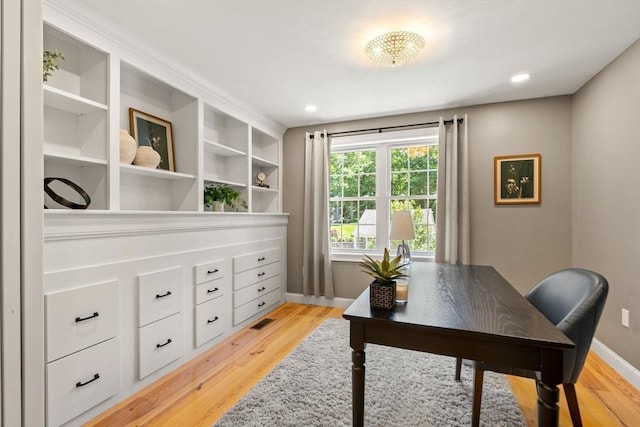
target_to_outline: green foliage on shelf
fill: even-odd
[[[245,200],[241,197],[241,193],[234,188],[224,184],[219,185],[206,185],[204,191],[204,202],[205,206],[212,206],[214,202],[218,201],[229,207],[237,209],[241,207],[247,210],[248,206]]]
[[[63,60],[65,59],[62,53],[61,53],[56,50],[52,51],[54,52],[48,51],[43,51],[43,81],[47,82],[48,78],[52,75],[54,71],[59,69],[59,65],[55,62],[58,60]]]

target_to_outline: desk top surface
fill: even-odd
[[[373,324],[402,326],[424,330],[435,334],[440,333],[478,338],[483,336],[490,340],[519,342],[540,347],[563,348],[571,348],[575,345],[514,288],[492,267],[414,262],[408,268],[409,295],[407,304],[397,305],[393,311],[374,310],[370,308],[368,287],[344,313],[343,317],[349,320]]]

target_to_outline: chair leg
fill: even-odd
[[[473,402],[472,419],[472,427],[479,427],[480,414],[483,382],[483,378],[484,370],[480,369],[475,369],[474,382]]]
[[[564,383],[563,386],[566,398],[568,405],[573,427],[582,427],[581,417],[576,393],[575,389],[575,385],[572,383]]]
[[[455,379],[456,381],[460,381],[461,377],[461,370],[462,360],[461,358],[457,358],[456,360],[455,375]]]

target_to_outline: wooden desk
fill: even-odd
[[[562,383],[563,350],[573,348],[574,344],[507,282],[492,266],[468,266],[428,263],[412,263],[410,270],[408,302],[388,312],[371,309],[369,305],[369,289],[365,290],[342,316],[350,321],[350,345],[352,349],[352,386],[353,426],[363,426],[364,412],[365,348],[367,343],[372,343],[518,367],[541,371],[541,379],[538,383],[538,426],[558,426],[558,384]],[[455,362],[452,358],[451,380],[454,381]]]

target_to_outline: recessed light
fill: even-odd
[[[303,109],[308,112],[313,112],[317,111],[317,106],[313,105],[308,105]]]
[[[526,73],[520,73],[522,74],[517,74],[511,77],[511,82],[512,82],[516,83],[525,81],[529,79],[530,78],[530,74]]]

